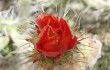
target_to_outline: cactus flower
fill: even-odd
[[[64,18],[59,18],[51,15],[49,14],[41,13],[43,14],[41,14],[37,17],[36,22],[39,27],[39,29],[37,31],[39,35],[39,39],[36,44],[36,49],[39,53],[45,57],[59,58],[66,52],[70,50],[76,46],[77,42],[77,37],[74,35],[73,37],[72,34],[68,25],[66,21],[67,20],[62,19]]]

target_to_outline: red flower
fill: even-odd
[[[57,58],[61,56],[66,52],[76,46],[77,41],[77,37],[75,35],[72,39],[72,35],[68,25],[66,21],[62,18],[58,18],[54,16],[47,14],[40,14],[37,18],[37,20],[36,21],[40,29],[39,28],[37,32],[39,33],[39,39],[37,43],[36,44],[36,48],[40,54],[41,54],[46,57],[53,57]]]

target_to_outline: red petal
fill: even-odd
[[[60,53],[56,51],[57,52],[50,52],[37,48],[37,49],[43,56],[52,57],[57,57]],[[38,43],[36,46],[40,47],[39,46]]]
[[[69,27],[67,23],[64,19],[61,18],[60,21],[61,26],[62,30],[62,32],[63,30],[65,34],[71,36],[72,39],[72,35]]]
[[[61,42],[62,46],[63,45],[65,51],[66,48],[66,51],[72,39],[72,35],[68,25],[65,20],[61,18],[60,21],[60,25],[61,23],[63,33],[61,37],[62,37]]]
[[[48,52],[55,52],[55,51],[58,51],[59,47],[58,46],[57,40],[58,40],[57,35],[51,32],[53,31],[49,25],[45,32],[43,32],[44,34],[42,34],[42,36],[40,37],[40,40],[37,42],[40,43],[43,50],[48,51]],[[52,34],[51,36],[50,34]],[[46,36],[44,37],[44,36]],[[50,36],[49,35],[50,35]],[[45,39],[46,38],[46,39]]]
[[[47,17],[49,15],[47,14],[42,13],[37,17],[36,21],[40,28],[43,28],[46,24],[47,26],[47,22],[44,21],[44,17]],[[48,20],[47,19],[47,21],[48,21]]]
[[[40,30],[39,39],[38,43],[44,43],[47,39],[48,41],[48,34],[49,26],[45,26],[42,30],[41,32]]]
[[[73,48],[77,46],[76,45],[78,41],[77,42],[77,37],[75,35],[74,37],[71,41],[68,47],[68,51],[69,50]]]
[[[43,30],[40,35],[39,34],[40,38],[39,40],[36,44],[36,47],[38,51],[39,51],[45,56],[54,57],[52,56],[57,56],[61,53],[59,51],[60,45],[58,45],[57,40],[57,36],[55,36],[51,38],[49,38],[50,26],[47,26],[43,28],[44,32]],[[45,40],[45,38],[46,38],[46,39]]]
[[[38,29],[37,31],[38,35],[40,34],[41,30]]]
[[[56,28],[57,27],[59,27],[58,19],[56,17],[49,15],[51,14],[45,14],[44,13],[40,14],[37,18],[36,21],[40,28],[42,28],[47,25],[49,25]]]
[[[51,39],[45,43],[44,44],[43,46],[42,44],[42,49],[48,52],[54,52],[59,51],[59,47],[60,48],[57,42],[55,41],[58,40],[54,38],[52,39]]]

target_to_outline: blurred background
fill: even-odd
[[[14,36],[19,37],[21,40],[20,34],[21,34],[25,31],[22,29],[25,29],[26,25],[31,22],[32,18],[29,17],[34,17],[33,15],[37,12],[44,12],[42,11],[48,12],[53,14],[57,14],[60,16],[66,16],[70,17],[67,19],[73,19],[73,23],[75,18],[74,18],[76,14],[79,14],[80,20],[80,25],[79,30],[82,30],[87,32],[90,33],[98,35],[99,38],[103,45],[102,50],[101,56],[93,68],[93,70],[110,70],[110,0],[0,0],[0,70],[16,70],[16,66],[15,64],[20,60],[16,54],[17,49],[19,45],[19,40],[15,40]],[[31,15],[28,14],[31,13]]]

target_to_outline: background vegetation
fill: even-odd
[[[60,16],[64,16],[63,13],[67,12],[69,12],[65,15],[71,18],[70,19],[74,17],[76,15],[74,14],[79,14],[80,18],[81,18],[80,21],[80,30],[83,30],[88,32],[89,33],[95,34],[98,35],[98,36],[103,44],[101,57],[97,62],[94,68],[92,69],[95,70],[110,70],[110,0],[36,0],[38,2],[34,2],[36,1],[34,0],[33,0],[33,4],[32,5],[35,6],[34,4],[39,4],[43,7],[46,12],[49,12],[53,14],[57,13],[58,15],[58,12]],[[11,30],[9,26],[10,25],[5,24],[5,25],[0,24],[0,40],[2,40],[2,42],[0,42],[0,53],[0,59],[3,59],[1,58],[7,56],[6,58],[6,60],[8,60],[7,58],[10,58],[12,56],[16,56],[13,54],[8,55],[9,53],[10,52],[16,49],[16,47],[12,47],[8,48],[8,46],[13,46],[11,45],[15,46],[12,44],[13,42],[9,34],[8,37],[5,32],[5,30],[3,26],[4,26],[9,29],[9,32],[11,32]],[[10,7],[15,5],[16,7],[17,1],[18,0],[0,0],[0,9],[1,11],[9,9]],[[1,48],[2,47],[5,47],[5,51],[3,51],[3,48]],[[2,60],[3,62],[0,63],[7,63]],[[12,63],[13,65],[16,61]],[[0,65],[0,67],[2,66],[4,65]],[[39,10],[38,6],[37,9]],[[18,25],[13,24],[16,26]],[[8,64],[9,66],[11,65],[9,64]],[[11,61],[10,59],[9,62]],[[36,10],[35,12],[37,12]],[[1,21],[1,17],[0,19]],[[3,44],[4,42],[4,46]],[[16,31],[16,28],[15,29]],[[13,61],[13,58],[12,59]]]

